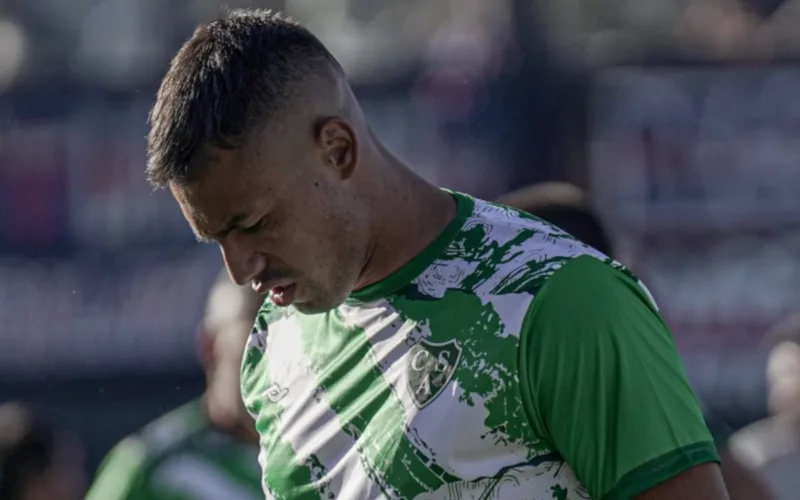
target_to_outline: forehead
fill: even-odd
[[[251,137],[240,147],[232,149],[210,148],[203,153],[198,178],[185,185],[171,185],[170,187],[186,217],[195,229],[222,224],[221,220],[260,209],[266,203],[273,203],[276,197],[291,197],[292,190],[303,175],[303,167],[315,153],[312,137],[302,132],[305,128],[299,125],[297,116],[285,121],[270,124],[252,133]]]

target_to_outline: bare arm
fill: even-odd
[[[708,463],[690,469],[654,487],[637,497],[638,500],[730,500],[718,465],[714,463]]]

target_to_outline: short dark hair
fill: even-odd
[[[265,10],[232,10],[218,20],[199,26],[173,59],[157,93],[157,99],[149,117],[147,177],[154,187],[165,187],[171,182],[182,184],[194,181],[202,170],[201,160],[207,147],[230,149],[241,146],[250,133],[284,110],[290,100],[298,95],[298,88],[313,75],[322,76],[328,68],[341,69],[333,56],[315,36],[290,18]]]
[[[562,229],[584,243],[610,257],[615,258],[614,245],[602,221],[588,200],[587,193],[577,186],[568,183],[556,182],[548,182],[530,186],[507,194],[499,198],[498,202],[526,212]]]
[[[40,419],[27,407],[18,403],[6,403],[0,406],[0,499],[15,500],[21,497],[27,485],[34,481],[51,466],[57,443],[57,437],[55,429]]]

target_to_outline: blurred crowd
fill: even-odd
[[[583,215],[564,218],[561,210],[539,214],[598,237],[648,283],[675,335],[691,380],[737,464],[757,473],[782,498],[796,498],[793,473],[800,444],[800,325],[795,318],[800,294],[800,167],[800,93],[800,0],[492,0],[228,0],[224,6],[283,9],[314,31],[344,65],[376,133],[423,176],[437,184],[491,199],[537,182],[564,182],[536,192],[536,197],[590,212],[602,231]],[[204,473],[206,447],[224,451],[219,467],[245,498],[259,498],[245,485],[254,473],[236,457],[251,437],[238,430],[239,403],[217,400],[216,384],[230,383],[230,355],[243,344],[252,307],[245,292],[227,289],[217,279],[220,260],[215,249],[198,246],[167,193],[153,192],[144,179],[146,116],[169,60],[197,24],[222,12],[219,0],[0,0],[0,343],[0,401],[24,401],[0,406],[0,499],[79,498],[92,482],[93,499],[113,499],[102,481],[130,481],[130,499],[151,498],[165,477]],[[41,490],[19,494],[31,477]],[[519,204],[531,195],[518,192],[505,202]],[[175,468],[158,476],[161,463]],[[218,319],[223,304],[232,316]]]

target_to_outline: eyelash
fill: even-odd
[[[241,231],[246,234],[254,234],[264,227],[266,222],[266,218],[264,217],[257,222],[253,225],[245,228],[242,228]]]

